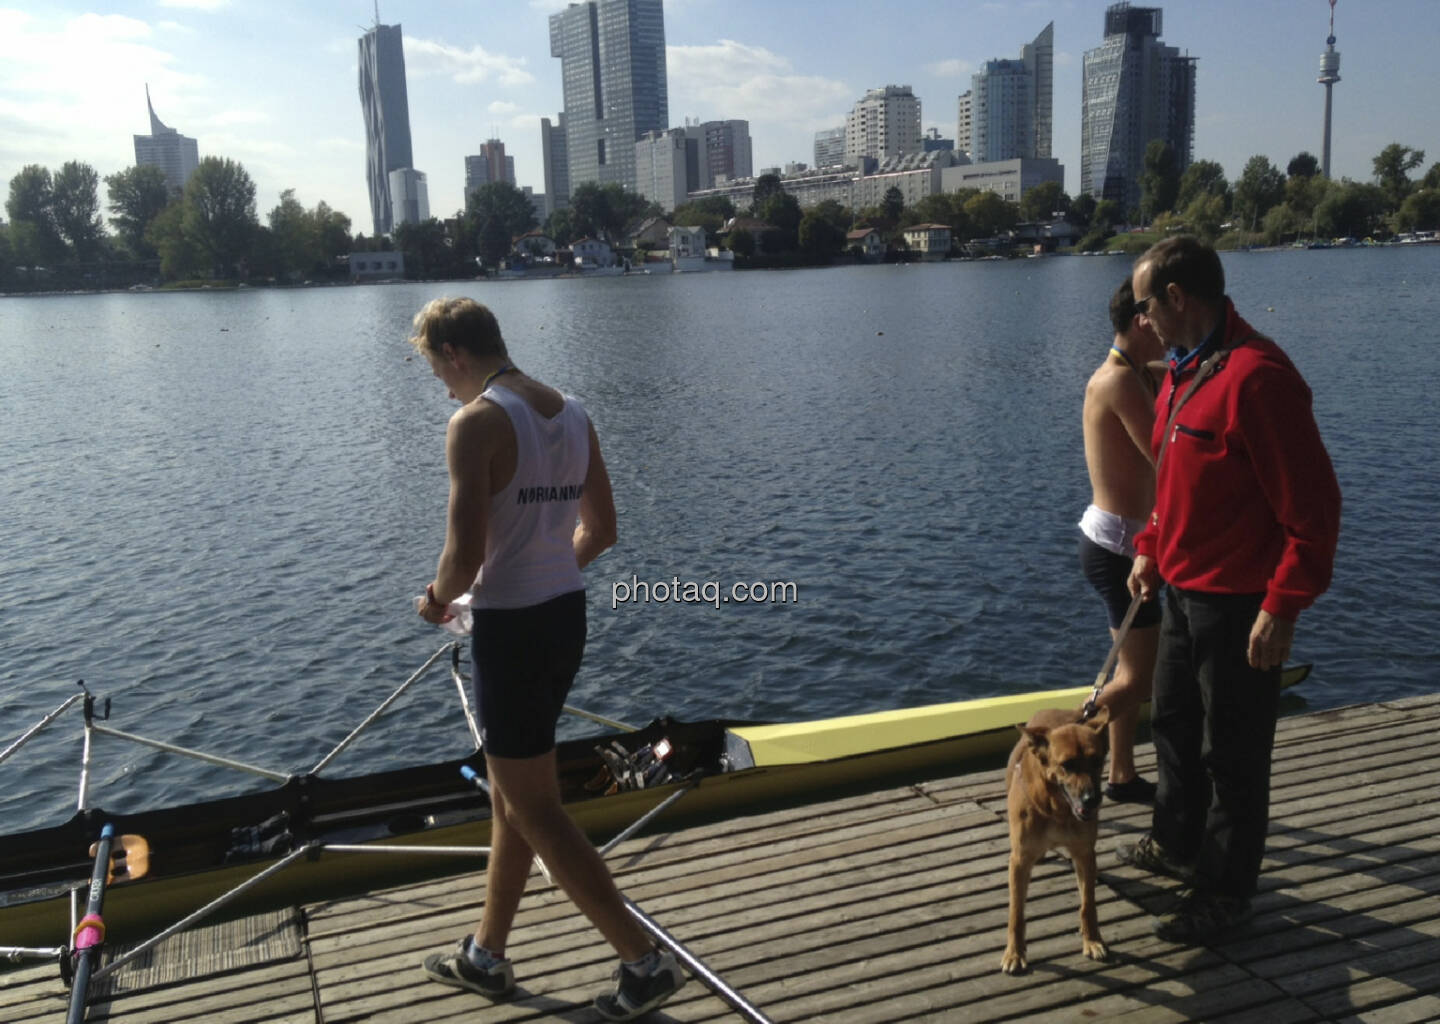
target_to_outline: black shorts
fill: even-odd
[[[1083,574],[1100,595],[1105,604],[1110,628],[1120,628],[1132,600],[1127,583],[1133,560],[1102,547],[1082,533],[1079,540],[1079,559]],[[1141,604],[1132,623],[1132,628],[1146,628],[1158,625],[1161,619],[1161,605],[1159,600],[1151,600]]]
[[[556,724],[582,659],[586,637],[586,591],[579,590],[556,597],[540,605],[516,609],[475,609],[472,635],[473,681],[483,752],[500,757],[527,758],[545,754],[554,748]]]

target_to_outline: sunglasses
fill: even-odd
[[[1134,307],[1137,314],[1144,315],[1146,314],[1151,303],[1155,301],[1158,297],[1153,295],[1140,299],[1136,299],[1134,303]]]

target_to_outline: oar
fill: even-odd
[[[672,953],[713,993],[723,1000],[743,1018],[753,1024],[771,1024],[770,1020],[732,988],[630,899],[621,892],[620,897],[627,911],[658,944]],[[461,765],[461,774],[489,798],[489,785],[470,765]]]
[[[74,960],[72,988],[67,1024],[80,1024],[84,1021],[89,982],[105,940],[106,929],[102,916],[104,898],[110,882],[136,879],[148,873],[149,859],[148,843],[142,837],[134,835],[120,835],[120,852],[112,859],[112,849],[116,839],[114,825],[107,822],[103,827],[98,842],[92,845],[90,852],[95,856],[85,914],[75,929],[71,954]]]

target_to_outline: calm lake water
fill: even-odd
[[[1128,261],[1073,257],[1005,262],[619,278],[0,300],[0,749],[71,694],[78,679],[112,700],[115,727],[289,771],[310,767],[444,642],[444,635],[415,618],[408,602],[430,578],[444,536],[444,426],[453,404],[405,342],[412,313],[438,294],[469,294],[495,309],[517,364],[583,399],[603,439],[620,511],[620,543],[589,569],[591,643],[571,703],[635,723],[661,714],[793,719],[1090,683],[1109,645],[1102,611],[1075,567],[1075,523],[1088,499],[1079,423],[1083,384],[1111,340],[1105,306]],[[1335,585],[1301,620],[1294,657],[1317,665],[1303,693],[1312,708],[1434,692],[1440,663],[1440,559],[1430,533],[1440,495],[1430,365],[1440,308],[1440,248],[1227,255],[1230,290],[1243,314],[1282,343],[1309,381],[1346,500]],[[471,748],[448,673],[435,671],[333,766],[342,775],[460,755]],[[102,738],[96,745],[95,801],[115,811],[202,798],[266,783]],[[0,829],[63,821],[73,809],[80,754],[78,708],[0,768]],[[613,583],[793,581],[798,604],[610,604]]]

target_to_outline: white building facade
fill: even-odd
[[[412,168],[400,168],[390,172],[388,178],[394,226],[402,224],[416,224],[429,219],[428,189],[425,174]]]
[[[846,120],[845,164],[862,168],[866,159],[878,162],[922,151],[921,103],[908,85],[887,85],[869,91],[852,109]]]

